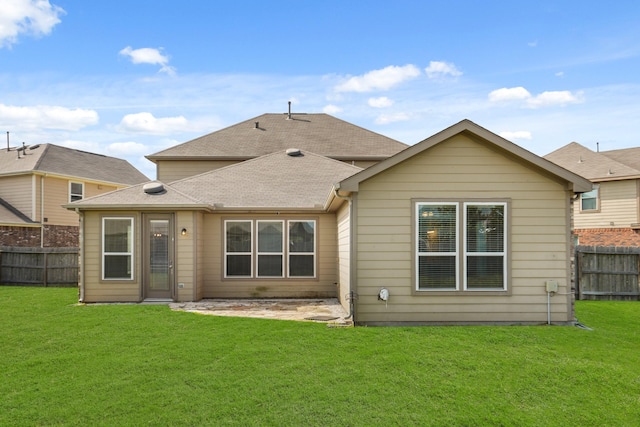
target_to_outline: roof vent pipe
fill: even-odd
[[[9,131],[6,132],[7,136],[7,152],[10,151],[10,146]]]
[[[255,129],[259,129],[259,121],[256,121],[255,124]]]
[[[290,120],[291,120],[291,101],[288,101],[288,115],[287,119]]]

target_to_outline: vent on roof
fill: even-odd
[[[287,120],[291,120],[292,116],[291,115],[291,101],[288,101],[288,111]]]
[[[290,148],[286,150],[286,154],[291,157],[297,157],[302,155],[301,150],[297,148]]]
[[[144,185],[143,188],[144,193],[153,195],[154,194],[159,194],[164,192],[165,190],[163,184],[158,182],[151,182]]]

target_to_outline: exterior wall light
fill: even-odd
[[[186,236],[187,234],[187,230],[186,228],[182,228],[181,233],[182,236]]]

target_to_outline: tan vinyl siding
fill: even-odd
[[[24,214],[36,222],[36,214],[34,211],[34,203],[35,197],[33,189],[33,175],[20,175],[18,176],[9,176],[0,178],[0,197]]]
[[[141,270],[140,263],[141,259],[140,224],[139,214],[135,212],[114,212],[104,213],[88,211],[84,214],[84,225],[82,250],[83,256],[81,263],[82,282],[84,283],[84,302],[138,302],[141,298]],[[101,249],[102,239],[102,220],[103,216],[114,217],[134,217],[134,254],[133,258],[134,274],[134,280],[128,281],[121,280],[107,281],[102,281],[102,253]]]
[[[338,269],[337,265],[336,218],[334,214],[311,214],[307,215],[283,213],[279,215],[206,215],[204,219],[204,249],[205,257],[203,269],[204,273],[204,283],[203,298],[276,298],[337,297]],[[316,235],[317,243],[316,255],[317,277],[313,279],[225,279],[223,272],[223,244],[224,240],[223,229],[223,223],[224,219],[276,219],[280,220],[297,219],[313,219],[317,221],[316,225],[317,229]]]
[[[79,219],[77,214],[73,211],[63,208],[62,205],[70,202],[70,182],[83,183],[84,199],[118,189],[119,187],[112,185],[90,183],[86,183],[81,180],[67,179],[51,177],[44,177],[36,176],[38,189],[42,185],[44,189],[44,218],[46,218],[45,224],[77,226]],[[39,202],[37,205],[39,210]]]
[[[206,263],[206,256],[204,247],[206,239],[204,229],[204,213],[199,212],[195,214],[196,216],[196,224],[194,228],[194,232],[196,236],[196,249],[194,270],[196,271],[196,286],[195,299],[200,301],[204,296],[204,267]]]
[[[196,270],[196,255],[195,251],[197,242],[193,237],[197,231],[195,227],[195,215],[192,211],[177,212],[175,219],[176,228],[175,235],[176,246],[174,266],[175,270],[176,299],[179,301],[191,301],[195,300],[197,271]],[[181,229],[186,228],[187,232],[186,236],[181,236]],[[180,288],[179,284],[183,285]]]
[[[217,169],[237,163],[239,161],[193,160],[188,161],[184,160],[156,160],[157,180],[168,183]]]
[[[357,198],[357,245],[358,251],[356,271],[358,300],[357,322],[387,323],[400,322],[545,322],[547,318],[545,281],[551,279],[559,281],[560,291],[552,300],[552,321],[569,321],[567,310],[567,290],[569,267],[568,258],[569,246],[568,223],[569,195],[563,185],[463,135],[458,135],[361,183]],[[508,292],[488,294],[481,291],[459,291],[454,294],[415,293],[413,280],[414,254],[412,235],[414,228],[412,214],[415,200],[510,200],[508,216],[510,220],[510,276]],[[377,296],[381,287],[386,287],[390,294],[388,302],[378,301]]]
[[[350,204],[346,201],[340,208],[337,213],[337,230],[338,252],[338,265],[339,269],[338,276],[338,296],[339,300],[345,309],[348,309],[349,303],[346,296],[350,291],[351,247],[351,233]]]
[[[599,182],[599,210],[595,211],[580,211],[580,200],[577,201],[575,211],[574,225],[575,229],[600,228],[628,227],[632,224],[640,222],[638,218],[638,207],[637,180],[624,180],[620,181]]]

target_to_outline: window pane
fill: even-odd
[[[456,219],[457,205],[440,205],[430,204],[428,205],[420,205],[418,212],[418,252],[456,252]]]
[[[226,267],[227,269],[226,276],[251,276],[251,255],[227,255],[226,259],[227,263]]]
[[[131,279],[131,255],[105,255],[104,260],[104,279]]]
[[[258,276],[263,277],[283,277],[283,259],[282,255],[258,255]]]
[[[591,191],[581,194],[581,210],[596,210],[597,208],[598,188],[596,188]]]
[[[467,247],[467,252],[504,252],[504,205],[467,205],[466,219]]]
[[[251,222],[247,221],[226,222],[226,246],[227,252],[251,252]]]
[[[110,253],[116,252],[121,253],[126,253],[130,252],[131,246],[131,233],[132,221],[126,217],[122,219],[104,219],[104,251]]]
[[[467,256],[467,289],[504,289],[504,256]]]
[[[300,252],[315,252],[315,221],[289,221],[289,251],[297,253]]]
[[[259,221],[257,226],[258,228],[258,252],[276,252],[281,253],[283,250],[283,223],[279,221],[275,222]]]
[[[456,256],[419,256],[418,289],[456,289]]]
[[[314,255],[290,255],[289,260],[289,276],[296,277],[314,277]]]

